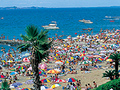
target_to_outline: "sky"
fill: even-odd
[[[120,0],[0,0],[0,7],[9,7],[13,6],[22,7],[29,7],[33,6],[38,7],[59,7],[57,8],[62,7],[103,7],[116,6],[120,6]]]

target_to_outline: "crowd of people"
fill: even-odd
[[[67,39],[61,39],[57,36],[56,38],[49,38],[49,40],[55,39],[54,40],[53,44],[49,50],[50,51],[49,56],[45,58],[45,64],[51,64],[51,63],[55,65],[51,68],[50,65],[47,65],[47,68],[43,68],[45,69],[43,70],[46,74],[43,75],[43,77],[45,77],[50,76],[50,77],[49,81],[50,80],[52,84],[56,83],[56,82],[59,78],[60,80],[62,75],[67,76],[68,74],[72,75],[73,74],[78,74],[79,71],[90,71],[96,68],[98,68],[97,65],[98,64],[106,61],[108,58],[112,53],[116,53],[119,48],[120,41],[119,37],[120,39],[119,31],[118,31],[114,29],[112,30],[105,30],[105,31],[95,35],[83,34],[81,36],[79,35],[76,37],[74,37],[68,36]],[[3,54],[0,58],[1,65],[0,68],[0,74],[4,76],[6,76],[7,79],[9,79],[9,84],[15,83],[15,82],[19,80],[18,76],[19,77],[20,76],[31,77],[29,78],[33,79],[33,74],[32,69],[30,69],[31,66],[30,61],[27,63],[22,64],[24,63],[23,59],[25,58],[30,59],[30,54],[29,57],[22,57],[21,53],[16,50],[16,51],[12,48],[7,51],[9,52],[6,52],[6,49],[2,47],[1,50],[3,53]],[[81,90],[81,89],[83,86],[80,80],[77,80],[75,84],[75,82],[70,82],[67,86],[63,86],[63,89],[70,90]],[[85,90],[89,90],[97,87],[97,85],[95,81],[93,81],[94,86],[90,86],[92,85],[89,83],[84,85],[85,89]],[[47,73],[47,71],[52,69],[55,69],[59,71],[59,73],[56,73],[54,77],[54,75],[51,76]],[[115,67],[112,61],[111,63],[109,63],[111,68]],[[14,72],[16,72],[18,73],[14,75],[10,75],[13,69]],[[3,71],[3,68],[5,69],[8,71]],[[39,67],[39,70],[41,70],[41,67]],[[6,74],[4,73],[1,72],[6,72]],[[92,66],[92,68],[89,67]]]

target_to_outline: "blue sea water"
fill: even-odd
[[[54,37],[56,32],[59,35],[64,35],[63,39],[64,37],[65,39],[68,35],[72,35],[70,36],[74,37],[76,36],[75,33],[79,34],[86,33],[81,29],[86,28],[94,28],[93,30],[93,34],[95,34],[99,32],[102,27],[103,31],[105,29],[112,29],[114,28],[119,29],[120,27],[120,20],[116,20],[115,22],[111,22],[108,20],[102,20],[105,19],[105,16],[120,16],[120,9],[118,6],[117,8],[111,7],[98,7],[94,8],[50,8],[32,9],[26,9],[8,10],[0,10],[0,17],[4,17],[4,19],[0,19],[0,35],[2,34],[6,35],[5,36],[7,40],[7,35],[9,39],[13,39],[15,35],[16,40],[17,38],[20,39],[21,39],[20,34],[24,34],[25,36],[25,32],[26,26],[30,25],[34,25],[38,27],[41,31],[43,25],[47,25],[52,22],[50,21],[55,21],[57,22],[57,26],[61,29],[55,30],[50,30],[49,33],[49,37]],[[78,21],[83,19],[90,20],[94,23],[92,24],[85,24]],[[7,46],[3,46],[8,48],[10,48]]]

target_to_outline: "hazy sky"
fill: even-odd
[[[120,6],[120,0],[0,0],[0,7],[16,6],[19,7],[28,7],[32,6],[41,7],[97,7],[112,6]]]

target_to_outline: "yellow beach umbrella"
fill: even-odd
[[[10,63],[14,61],[9,60],[9,61],[6,62],[10,62]]]
[[[120,51],[120,49],[116,50],[119,51]]]
[[[46,73],[51,74],[55,74],[59,73],[59,71],[55,70],[50,70]]]
[[[111,62],[114,60],[110,59],[105,60]]]
[[[58,84],[55,84],[51,86],[51,88],[55,88],[62,85]]]

